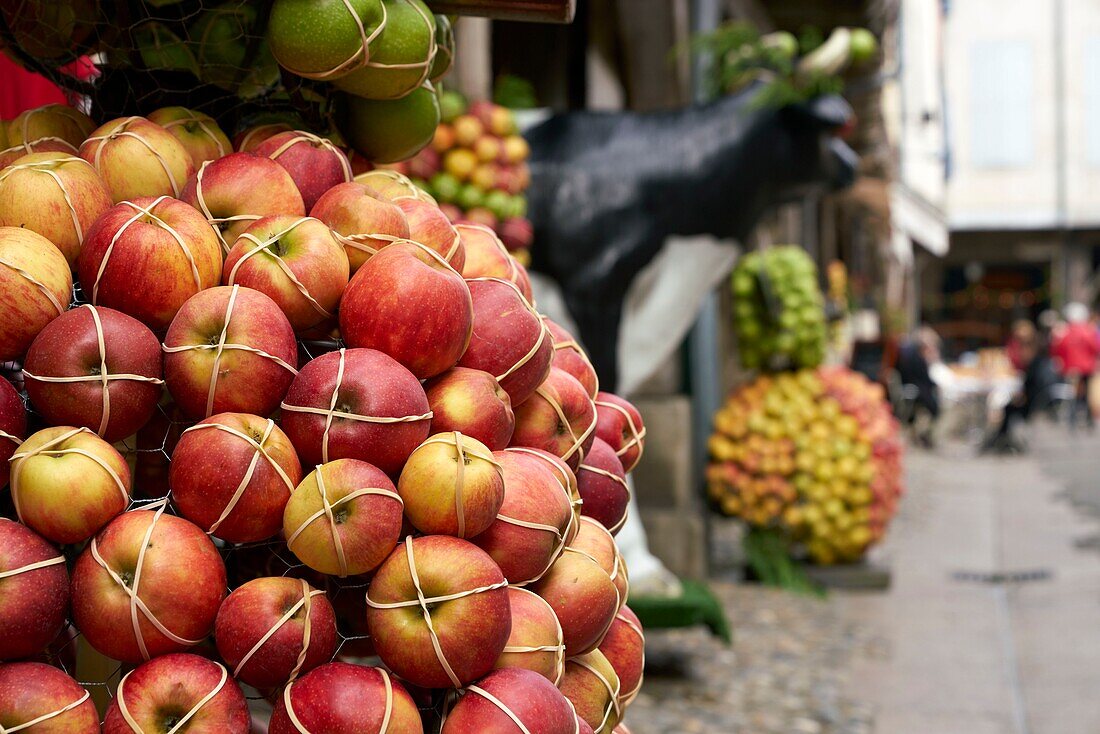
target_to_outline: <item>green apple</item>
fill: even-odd
[[[344,95],[338,100],[340,127],[347,140],[355,150],[373,163],[390,163],[404,160],[414,155],[431,141],[439,121],[440,111],[437,95],[430,83],[426,83],[409,95],[399,100],[372,100],[354,95]]]
[[[364,65],[375,45],[364,48],[364,39],[379,38],[376,34],[384,18],[382,0],[276,0],[272,5],[268,27],[268,37],[273,55],[280,65],[299,76],[326,81],[330,81],[355,71]]]
[[[412,93],[428,79],[435,55],[435,17],[421,0],[384,0],[386,19],[381,35],[371,44],[371,54],[368,64],[347,75],[334,79],[333,83],[338,89],[370,99],[383,100],[400,99]]]

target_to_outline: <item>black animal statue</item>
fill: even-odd
[[[760,87],[754,87],[705,105],[652,114],[576,112],[553,116],[525,133],[531,147],[531,183],[528,193],[530,218],[534,227],[533,268],[557,280],[605,389],[614,389],[617,377],[617,346],[624,299],[636,275],[657,255],[668,236],[710,234],[722,238],[745,239],[768,208],[796,198],[811,187],[843,188],[853,183],[858,157],[835,133],[851,119],[852,111],[842,98],[830,96],[779,109],[762,107],[755,103]]]

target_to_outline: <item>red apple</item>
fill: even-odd
[[[403,198],[410,198],[417,199],[432,203],[433,199],[417,186],[405,175],[395,170],[383,168],[378,168],[356,174],[354,180],[367,186],[387,200],[395,202]]]
[[[455,227],[460,233],[466,252],[465,263],[462,269],[463,276],[468,279],[479,278],[498,278],[513,283],[529,302],[533,302],[530,281],[524,268],[509,253],[494,231],[487,226],[472,224],[459,224]]]
[[[645,642],[641,622],[629,607],[624,605],[618,613],[603,641],[598,648],[613,667],[620,681],[620,692],[619,699],[620,707],[624,709],[634,700],[641,688],[644,670],[644,652]]]
[[[426,393],[430,409],[433,413],[431,428],[433,433],[457,431],[476,439],[494,451],[504,449],[510,441],[516,424],[510,398],[492,375],[484,371],[461,367],[454,367],[429,381],[426,386]]]
[[[594,734],[594,730],[592,728],[585,720],[581,718],[579,714],[575,714],[577,718],[577,729],[576,734]],[[618,732],[619,728],[616,728],[613,734]]]
[[[502,222],[499,229],[499,236],[510,253],[528,250],[534,242],[534,234],[533,227],[530,221],[523,217],[513,217]]]
[[[353,175],[347,156],[329,140],[307,132],[297,130],[279,133],[265,140],[254,149],[255,154],[271,158],[287,170],[301,194],[307,211],[311,210],[322,194],[338,184],[351,182]]]
[[[66,312],[48,324],[37,336],[28,351],[23,370],[25,388],[35,409],[52,425],[70,425],[90,428],[109,442],[115,442],[135,433],[151,419],[162,393],[161,348],[156,336],[140,321],[113,309],[84,305]]]
[[[7,124],[7,138],[10,145],[24,144],[42,139],[57,139],[77,147],[94,131],[95,124],[87,115],[71,106],[60,104],[48,104],[24,111]]]
[[[576,734],[578,730],[574,711],[569,702],[553,684],[537,673],[520,668],[508,668],[492,672],[473,686],[468,687],[455,705],[446,714],[441,734],[519,734],[524,731],[541,734]],[[522,729],[516,724],[517,720],[522,723]]]
[[[623,606],[628,599],[629,587],[629,580],[626,567],[613,536],[602,524],[590,517],[581,517],[576,537],[569,544],[568,548],[573,552],[583,553],[598,563],[610,577],[619,594],[619,609]]]
[[[471,540],[487,552],[498,564],[510,583],[520,585],[533,582],[543,575],[563,550],[567,531],[573,519],[573,512],[557,479],[547,468],[507,451],[493,453],[503,471],[505,492],[504,501],[496,519],[486,531]]]
[[[228,252],[239,235],[252,224],[265,216],[282,214],[303,217],[306,211],[301,196],[289,174],[273,160],[248,153],[236,153],[202,164],[187,181],[179,198],[198,210],[213,226],[224,251]]]
[[[232,144],[213,118],[206,114],[178,106],[159,108],[147,116],[148,120],[161,126],[180,142],[190,155],[193,165],[197,169],[205,163],[224,157],[233,152]]]
[[[552,608],[538,595],[524,588],[513,586],[508,589],[512,624],[510,637],[504,651],[495,664],[495,668],[524,668],[539,673],[556,686],[564,673],[564,646],[561,627]]]
[[[96,169],[115,203],[147,197],[169,196],[178,198],[187,179],[195,170],[189,151],[167,130],[143,117],[135,116],[115,119],[100,126],[81,144],[79,154]]]
[[[323,591],[312,588],[305,580],[282,577],[265,577],[251,580],[231,593],[222,603],[216,619],[215,634],[219,655],[226,662],[235,678],[262,691],[280,687],[330,660],[337,649],[338,638],[334,611]]]
[[[626,472],[632,471],[643,454],[646,431],[640,412],[631,403],[616,395],[601,391],[595,398],[597,417],[596,435],[608,444],[620,459]]]
[[[318,357],[305,365],[294,380],[282,406],[281,423],[305,464],[319,464],[342,458],[356,458],[373,464],[391,476],[396,476],[413,450],[427,438],[432,415],[423,389],[414,375],[387,355],[372,349],[342,349]]]
[[[425,534],[451,535],[462,538],[470,538],[486,530],[494,521],[504,499],[504,483],[503,470],[488,447],[476,440],[457,431],[432,435],[409,456],[396,485],[404,503],[404,514],[415,528]]]
[[[411,241],[394,242],[372,257],[356,274],[349,284],[341,302],[340,315],[341,334],[348,346],[373,348],[388,354],[411,371],[419,379],[430,378],[452,368],[466,350],[471,338],[473,307],[470,291],[462,277],[443,258],[427,247]]]
[[[474,306],[473,334],[469,345],[459,362],[461,366],[484,370],[493,375],[508,394],[515,409],[531,396],[548,375],[553,349],[549,333],[533,308],[513,283],[497,279],[488,278],[467,280]]]
[[[164,514],[163,507],[157,511],[143,510],[124,513],[109,524],[80,555],[72,571],[72,619],[90,645],[104,655],[125,662],[135,663],[169,653],[183,651],[202,642],[213,629],[215,618],[226,589],[226,569],[215,546],[198,527],[184,519]]]
[[[599,392],[599,383],[597,374],[586,353],[572,334],[546,316],[541,317],[550,331],[553,341],[554,349],[553,366],[560,368],[571,375],[580,382],[590,396],[595,400]]]
[[[602,559],[593,557],[585,547],[569,546],[548,571],[532,588],[550,604],[561,622],[567,654],[571,656],[581,655],[594,649],[601,643],[625,598],[615,582],[619,575],[616,569],[616,579],[601,563]],[[582,538],[579,533],[574,545]],[[584,533],[584,521],[580,530]]]
[[[573,512],[573,517],[566,532],[566,544],[571,543],[576,534],[580,523],[582,502],[575,473],[561,458],[543,450],[526,447],[513,447],[506,449],[507,453],[514,455],[520,460],[542,466],[550,470],[558,482]]]
[[[0,169],[6,168],[21,158],[31,154],[50,153],[72,155],[77,155],[79,151],[78,147],[58,138],[43,138],[29,142],[7,147],[0,151]]]
[[[192,654],[174,652],[144,663],[125,675],[120,682],[115,696],[107,710],[103,726],[103,734],[133,734],[135,725],[143,732],[185,731],[191,734],[250,734],[251,720],[247,702],[237,683],[220,663]]]
[[[422,734],[424,729],[416,704],[405,688],[384,669],[337,662],[320,666],[284,689],[272,716],[268,734],[301,734],[304,730],[314,734],[343,734],[353,732],[384,732],[388,734]]]
[[[25,438],[27,430],[27,416],[26,409],[20,395],[7,379],[0,379],[0,490],[7,486],[9,475],[9,459]]]
[[[56,543],[66,544],[86,541],[126,508],[130,499],[131,478],[127,463],[115,448],[86,428],[60,426],[41,430],[27,438],[11,458],[11,494],[19,520],[44,537]]]
[[[39,662],[20,662],[0,665],[0,721],[7,732],[25,732],[29,734],[99,734],[100,729],[97,711],[88,691],[60,669]]]
[[[18,159],[0,172],[0,225],[23,227],[43,235],[63,253],[71,267],[75,265],[86,233],[98,217],[111,207],[111,200],[106,188],[94,168],[83,159],[67,153],[34,153]]]
[[[158,333],[162,333],[185,301],[197,292],[217,285],[221,272],[221,250],[216,236],[203,216],[182,201],[163,196],[158,198],[140,198],[119,204],[102,215],[88,232],[78,262],[78,271],[84,294],[93,304],[114,308],[138,319]]]
[[[380,565],[390,554],[400,539],[402,528],[402,501],[390,479],[376,467],[364,461],[340,459],[319,466],[297,486],[284,510],[283,527],[289,549],[308,567],[325,574],[343,577],[368,573]]]
[[[549,376],[536,390],[534,395],[515,409],[516,425],[511,444],[542,449],[562,458],[574,470],[581,462],[592,444],[596,423],[595,406],[582,385],[573,376],[558,368],[552,367]]]
[[[63,254],[45,238],[34,232],[16,227],[0,227],[0,291],[4,296],[4,307],[0,314],[0,361],[18,359],[25,354],[35,336],[52,320],[65,311],[71,299],[72,277]]]
[[[3,589],[0,599],[0,660],[11,660],[38,655],[56,638],[64,626],[69,603],[69,586],[65,559],[58,550],[25,526],[5,518],[0,518],[0,585]]]
[[[377,651],[382,660],[394,673],[416,685],[435,688],[458,687],[470,683],[491,670],[506,644],[510,631],[510,616],[506,581],[500,569],[486,553],[467,541],[447,536],[425,536],[408,539],[398,546],[378,570],[371,582],[367,596],[367,622]]]
[[[284,132],[293,130],[293,126],[285,122],[275,122],[271,123],[254,125],[242,131],[235,136],[234,143],[235,150],[242,152],[252,152],[259,145],[274,135]]]
[[[310,216],[320,220],[330,227],[344,248],[349,260],[351,272],[355,273],[372,255],[395,240],[407,239],[410,235],[409,225],[404,213],[395,205],[365,185],[355,182],[337,184],[322,195],[310,212]]]
[[[242,413],[220,413],[206,419],[184,431],[172,455],[169,478],[174,504],[183,516],[216,537],[233,543],[254,542],[270,538],[282,529],[284,507],[301,478],[301,466],[290,441],[273,421]]]
[[[426,246],[438,253],[458,272],[462,272],[465,260],[465,249],[458,231],[434,201],[411,197],[400,197],[393,202],[404,212],[410,231],[409,238]]]
[[[613,667],[598,649],[565,661],[565,672],[559,687],[564,696],[571,701],[578,715],[591,726],[594,734],[611,734],[621,717],[620,696],[620,682]]]
[[[621,723],[613,729],[613,734],[631,734],[631,730],[624,724]]]
[[[237,238],[224,263],[223,283],[229,285],[238,284],[259,290],[272,298],[283,311],[296,331],[309,329],[333,317],[350,275],[348,258],[343,248],[326,225],[316,219],[286,215],[264,217],[251,225]]]
[[[267,416],[278,407],[296,374],[297,346],[291,325],[274,301],[265,294],[250,288],[235,285],[208,289],[188,298],[173,319],[165,337],[165,378],[169,390],[178,406],[192,418],[203,418],[220,412],[239,412]]]
[[[619,531],[626,520],[630,494],[621,462],[609,445],[601,439],[596,438],[578,468],[576,473],[580,495],[583,501],[582,514],[596,519],[614,535]]]

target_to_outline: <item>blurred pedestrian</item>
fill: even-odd
[[[1021,319],[1014,322],[1010,335],[1006,344],[1006,355],[1015,370],[1022,373],[1028,366],[1021,353],[1021,346],[1026,343],[1035,344],[1038,337],[1038,332],[1032,321],[1025,319]]]
[[[1042,347],[1042,340],[1036,331],[1021,330],[1016,346],[1018,359],[1024,364],[1022,385],[1006,406],[1000,424],[987,437],[981,447],[981,451],[1021,452],[1024,446],[1015,438],[1014,429],[1017,423],[1026,423],[1034,411],[1042,408],[1045,401],[1049,401],[1051,392],[1058,379],[1050,357]]]
[[[1083,413],[1086,426],[1091,430],[1095,427],[1095,421],[1089,403],[1089,386],[1100,355],[1100,335],[1089,321],[1090,311],[1084,304],[1073,302],[1065,307],[1066,326],[1054,332],[1051,353],[1063,378],[1072,385],[1074,398],[1069,413],[1069,422],[1071,429],[1076,426],[1078,415]]]
[[[896,368],[902,384],[916,387],[914,407],[908,417],[908,423],[912,425],[916,438],[924,446],[930,448],[934,445],[933,437],[935,426],[941,412],[939,390],[930,373],[930,367],[941,361],[941,342],[938,335],[931,327],[922,326],[912,335],[903,340],[898,349]]]

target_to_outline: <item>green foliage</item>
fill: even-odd
[[[691,39],[688,48],[693,55],[701,55],[711,60],[704,68],[704,82],[706,98],[711,99],[740,90],[758,80],[766,84],[754,103],[761,107],[781,107],[802,102],[823,95],[843,92],[844,83],[839,74],[820,70],[813,66],[800,63],[800,59],[820,48],[826,40],[821,30],[813,26],[801,27],[798,39],[788,32],[778,32],[762,35],[752,24],[731,21],[712,32],[698,35]]]
[[[538,102],[534,86],[530,81],[514,75],[502,74],[496,80],[493,96],[493,101],[498,105],[512,109],[530,109],[538,107]]]
[[[803,568],[792,560],[789,542],[779,529],[771,528],[750,527],[743,538],[743,547],[749,567],[760,581],[765,585],[781,588],[797,593],[811,596],[824,597],[826,592],[810,580]]]

